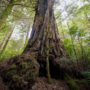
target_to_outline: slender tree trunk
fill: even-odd
[[[10,33],[2,49],[0,52],[0,57],[2,55],[5,50],[8,43],[14,30],[14,28]]]
[[[6,33],[3,39],[0,43],[0,49],[1,49],[4,43],[5,38],[6,40],[7,34],[8,33]]]
[[[82,43],[82,39],[80,40],[78,35],[78,40],[81,50],[82,55],[82,59],[84,59],[85,60],[84,54],[87,58],[87,56],[83,47]],[[75,24],[75,23],[72,19],[72,23]],[[84,13],[85,13],[85,12],[84,11]]]
[[[29,37],[30,27],[32,26],[28,25],[28,28],[26,37],[26,41],[28,41]]]
[[[77,66],[78,64],[78,58],[76,50],[74,46],[74,42],[71,34],[70,36],[72,45],[75,57],[77,61]],[[67,24],[68,29],[70,32],[68,22]]]
[[[82,39],[80,40],[78,36],[78,41],[81,49],[82,59],[83,60],[87,63],[88,63],[87,58],[88,57],[84,48],[82,43]],[[85,63],[81,63],[84,64],[85,66]]]

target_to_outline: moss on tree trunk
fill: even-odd
[[[54,64],[55,62],[57,66],[58,62],[54,60],[56,60],[56,58],[60,58],[58,59],[59,61],[61,57],[66,56],[65,50],[63,45],[59,37],[58,31],[54,15],[53,4],[54,6],[54,0],[38,0],[37,4],[35,17],[32,31],[30,39],[27,46],[26,47],[24,51],[24,53],[27,53],[28,52],[33,55],[35,59],[36,58],[41,65],[42,66],[47,60],[46,52],[47,44],[47,31],[49,35],[48,36],[48,45],[50,49],[49,48],[48,55],[50,61],[51,59]],[[45,66],[47,65],[45,65],[44,68],[46,68]],[[47,28],[48,26],[48,30]]]

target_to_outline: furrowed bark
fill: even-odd
[[[52,66],[54,69],[58,69],[57,73],[58,71],[59,73],[60,68],[59,67],[59,63],[58,63],[62,57],[66,56],[65,50],[63,45],[59,37],[57,26],[55,20],[53,7],[54,3],[54,0],[38,0],[37,4],[35,17],[33,26],[31,36],[29,42],[28,40],[28,44],[25,49],[23,53],[29,53],[39,62],[40,66],[40,71],[41,75],[40,73],[41,77],[44,72],[46,75],[47,71],[46,69],[47,63],[47,58],[46,54],[47,44],[47,31],[49,35],[48,38],[48,47],[50,48],[48,53],[48,57],[50,66],[50,74],[51,72],[52,74],[53,70],[51,70]],[[48,30],[47,28],[48,26]]]
[[[55,20],[53,7],[54,1],[55,0],[38,0],[36,11],[35,19],[34,21],[33,28],[32,32],[31,37],[26,48],[25,47],[24,53],[28,52],[29,51],[31,53],[36,52],[35,56],[37,56],[35,57],[41,56],[45,57],[46,41],[46,39],[47,33],[46,35],[47,30],[47,26],[49,25],[49,27],[48,32],[50,33],[48,39],[49,37],[49,43],[50,49],[49,54],[51,54],[55,56],[56,57],[61,57],[66,55],[65,52],[64,48],[60,39],[58,35],[58,31]],[[47,22],[48,20],[48,23]]]

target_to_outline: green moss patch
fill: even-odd
[[[16,89],[14,90],[19,90],[23,89],[21,90],[26,90],[30,89],[33,84],[34,84],[35,80],[37,77],[39,73],[39,65],[37,61],[31,56],[30,55],[22,54],[24,55],[17,56],[9,60],[4,62],[0,68],[1,75],[6,84],[11,90]]]
[[[14,64],[10,66],[10,69],[16,69],[16,65]]]

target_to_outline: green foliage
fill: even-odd
[[[85,30],[79,30],[78,35],[80,37],[86,36],[85,35]]]
[[[90,71],[85,71],[83,72],[82,73],[90,83]]]
[[[20,51],[11,49],[8,50],[9,49],[5,50],[3,54],[0,58],[0,61],[6,60],[14,56],[19,55],[21,54],[23,50],[18,50]]]
[[[67,38],[63,40],[63,44],[64,44],[66,51],[72,58],[73,56],[74,53],[72,47],[73,49],[72,43],[71,45],[71,40],[68,38]]]
[[[14,64],[10,66],[10,69],[13,69],[11,70],[16,69],[16,65]]]
[[[72,35],[76,35],[78,28],[76,25],[74,25],[70,27],[69,30],[69,34]]]
[[[66,9],[65,11],[67,12],[66,18],[65,16],[62,16],[62,10],[61,12],[59,8],[59,11],[58,8],[55,14],[56,16],[56,21],[58,26],[60,37],[62,40],[67,54],[74,62],[75,63],[76,61],[77,66],[81,68],[84,71],[88,70],[87,71],[90,69],[89,61],[90,62],[90,37],[89,33],[90,35],[90,29],[89,31],[90,27],[90,3],[88,2],[86,3],[87,0],[84,1],[86,2],[84,2],[81,0],[81,2],[79,2],[84,4],[81,6],[76,4],[76,5],[73,4],[69,5],[69,8],[67,4],[64,9]],[[78,2],[77,0],[76,2]],[[66,8],[67,6],[67,9]]]
[[[65,79],[70,88],[70,90],[80,90],[80,88],[71,77],[67,74],[65,74]]]

